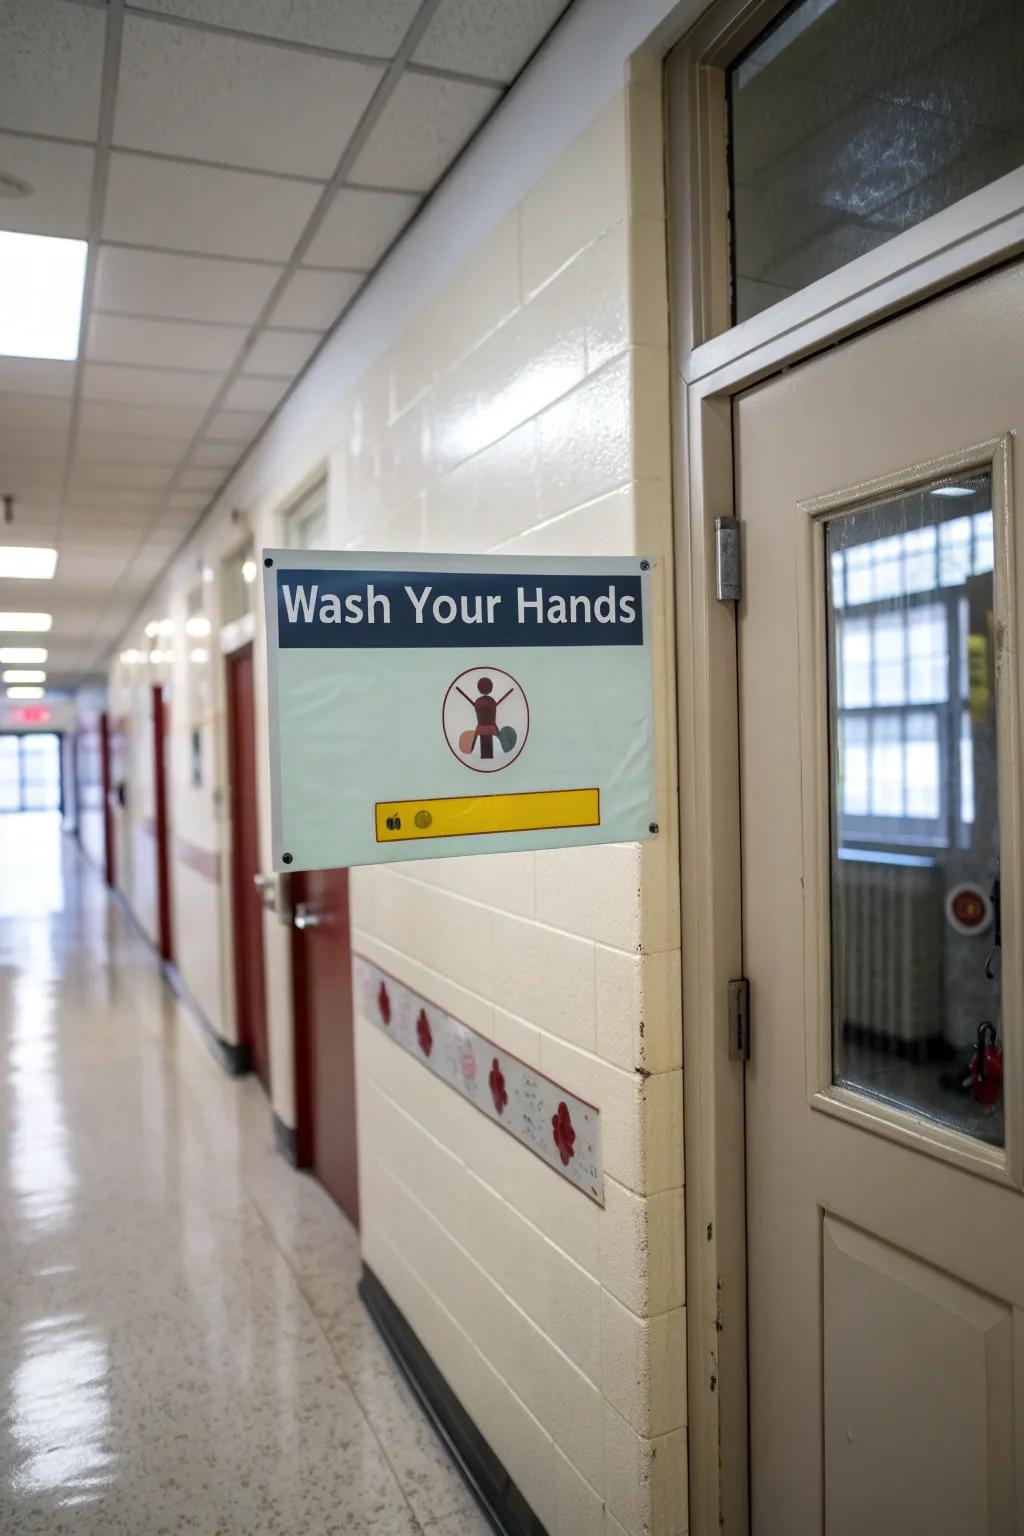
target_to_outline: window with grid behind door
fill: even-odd
[[[862,847],[919,844],[924,847],[964,846],[974,810],[968,667],[968,604],[963,592],[969,577],[993,571],[992,510],[984,509],[831,552],[831,597],[835,623],[837,705],[842,777],[837,810],[841,845]]]

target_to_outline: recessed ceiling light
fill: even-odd
[[[47,660],[48,652],[46,648],[33,646],[22,647],[16,646],[0,646],[0,664],[6,665],[29,664],[44,664]]]
[[[976,492],[975,488],[968,486],[952,485],[931,488],[930,495],[952,498],[975,496]]]
[[[45,688],[33,686],[16,686],[7,688],[7,697],[11,699],[19,699],[23,700],[34,699],[42,699],[45,695]]]
[[[14,356],[74,361],[78,353],[87,250],[87,242],[0,230],[0,354]]]
[[[18,546],[0,546],[0,578],[10,578],[48,580],[53,578],[57,563],[57,551],[49,548]]]
[[[248,559],[243,562],[241,569],[242,578],[246,584],[251,584],[255,581],[258,569],[254,560]]]
[[[52,615],[44,612],[24,612],[10,611],[0,613],[0,631],[17,632],[42,632],[49,631],[52,626]]]
[[[211,623],[209,619],[203,616],[196,615],[188,618],[185,624],[185,632],[188,636],[201,638],[208,636],[211,632]]]
[[[47,673],[43,670],[14,668],[2,671],[2,681],[7,684],[38,684],[46,682]]]

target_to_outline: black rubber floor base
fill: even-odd
[[[547,1536],[546,1530],[461,1404],[397,1306],[371,1270],[364,1266],[358,1292],[399,1366],[493,1528],[501,1536]]]

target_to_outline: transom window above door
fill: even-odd
[[[1024,92],[1020,89],[1024,49],[1024,7],[1016,0],[901,0],[801,0],[785,9],[726,70],[732,271],[732,321],[743,321],[1024,164]]]

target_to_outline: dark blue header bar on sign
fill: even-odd
[[[504,574],[328,570],[280,570],[277,575],[279,645],[283,648],[419,648],[464,647],[484,641],[497,646],[537,646],[640,645],[644,641],[640,576],[521,576]]]

